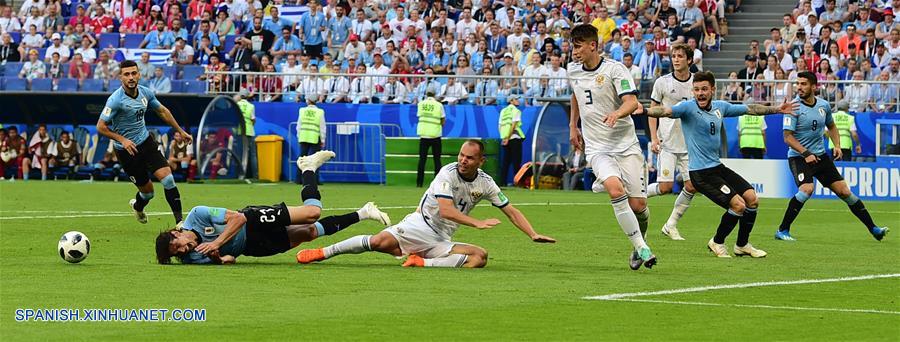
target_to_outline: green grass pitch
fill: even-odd
[[[775,241],[772,236],[787,202],[763,198],[752,243],[770,254],[765,259],[716,259],[705,249],[723,211],[699,196],[679,225],[687,241],[670,241],[658,231],[671,209],[674,196],[650,199],[651,227],[648,240],[660,262],[653,270],[630,271],[627,266],[630,245],[618,227],[605,195],[577,192],[509,190],[505,192],[540,232],[559,239],[557,244],[535,244],[511,225],[503,214],[490,206],[474,209],[473,217],[499,217],[504,223],[490,230],[461,229],[453,239],[486,247],[490,258],[486,269],[404,269],[396,258],[374,253],[336,257],[320,264],[296,265],[293,251],[269,258],[240,257],[234,266],[163,266],[153,263],[153,238],[173,223],[161,190],[148,207],[150,223],[142,226],[131,217],[126,203],[135,191],[129,183],[28,182],[0,183],[0,339],[5,340],[309,340],[695,340],[707,339],[762,340],[900,340],[900,279],[893,277],[864,280],[726,289],[636,297],[645,302],[586,300],[582,297],[720,285],[893,274],[900,274],[900,237],[896,231],[881,242],[874,241],[840,200],[810,200],[793,228],[797,243]],[[14,311],[20,308],[122,308],[206,308],[205,322],[15,322]],[[265,185],[179,184],[186,212],[200,204],[238,209],[250,204],[299,203],[299,187],[287,184]],[[422,189],[362,185],[328,184],[321,187],[327,215],[347,211],[328,208],[355,208],[371,200],[385,208],[396,223],[419,201]],[[57,239],[69,229],[84,232],[92,241],[92,253],[82,264],[67,264],[55,252]],[[867,202],[876,222],[900,230],[900,204]],[[357,234],[374,234],[382,228],[370,220],[301,247],[322,247]],[[726,245],[734,245],[734,233]]]

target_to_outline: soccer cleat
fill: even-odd
[[[733,249],[735,256],[741,257],[746,256],[750,256],[753,258],[759,258],[766,257],[767,253],[765,251],[758,249],[754,247],[748,242],[745,246],[741,247],[735,245]]]
[[[874,227],[874,228],[870,230],[870,232],[876,240],[880,241],[886,236],[889,231],[889,228],[885,227]]]
[[[391,220],[387,214],[379,210],[377,206],[372,202],[368,202],[362,207],[362,211],[366,212],[367,216],[367,219],[376,221],[380,223],[385,226],[391,226]]]
[[[640,257],[640,256],[637,251],[633,251],[629,260],[629,265],[632,270],[637,270],[642,266],[644,261]]]
[[[717,257],[722,258],[731,258],[731,257],[728,253],[726,248],[724,244],[720,244],[716,243],[712,238],[708,243],[708,249],[714,253]]]
[[[140,223],[145,224],[148,222],[147,216],[143,211],[139,211],[133,208],[136,203],[136,199],[132,199],[129,201],[129,205],[132,209],[135,217]]]
[[[297,163],[301,171],[316,171],[320,167],[326,162],[331,159],[335,157],[335,153],[331,151],[323,150],[308,156],[298,158]]]
[[[305,264],[325,260],[324,250],[321,248],[316,249],[305,249],[298,252],[296,256],[298,263]]]
[[[685,240],[680,234],[677,228],[673,226],[669,226],[668,224],[665,224],[662,228],[661,230],[663,234],[667,236],[673,240]]]
[[[412,254],[410,255],[409,255],[407,259],[402,265],[404,267],[424,267],[425,265],[425,259],[417,255]]]
[[[653,255],[649,248],[644,247],[637,253],[642,261],[644,266],[649,269],[653,267],[657,263],[657,259],[655,255]]]
[[[775,233],[775,238],[776,240],[789,241],[796,241],[796,239],[792,237],[789,231],[785,230],[780,230]]]
[[[592,192],[596,193],[600,193],[605,192],[605,188],[603,184],[598,179],[593,183],[592,184]]]

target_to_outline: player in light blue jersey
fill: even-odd
[[[301,191],[302,206],[288,206],[283,203],[272,206],[249,206],[237,211],[217,207],[197,206],[190,211],[180,227],[159,233],[156,240],[156,256],[159,264],[169,264],[174,255],[182,264],[232,264],[239,255],[259,257],[269,256],[285,252],[304,242],[335,233],[365,219],[375,220],[384,225],[390,225],[390,218],[370,202],[357,211],[343,215],[320,218],[322,207],[321,196],[317,188],[315,170],[335,154],[330,151],[321,151],[309,156],[300,158],[297,165],[301,168],[304,185]]]
[[[815,74],[808,72],[800,72],[797,80],[798,94],[797,99],[801,104],[798,117],[784,117],[784,141],[790,148],[788,152],[789,165],[799,190],[790,201],[780,226],[775,235],[776,240],[795,241],[790,232],[791,225],[814,190],[814,178],[847,203],[852,213],[861,221],[876,240],[882,240],[890,229],[876,225],[862,202],[850,189],[838,171],[832,159],[840,159],[842,155],[838,130],[833,119],[830,105],[824,100],[815,96],[817,83]],[[834,144],[831,155],[826,151],[823,139],[826,126],[829,137]]]
[[[735,256],[765,257],[767,252],[754,248],[749,242],[749,237],[755,222],[758,203],[757,195],[753,187],[739,175],[720,162],[721,138],[723,118],[744,115],[763,115],[785,113],[793,115],[796,104],[786,103],[780,106],[744,105],[734,105],[724,101],[711,101],[715,91],[715,78],[711,72],[699,72],[694,74],[692,84],[693,100],[683,101],[672,107],[654,107],[644,112],[651,117],[668,117],[680,119],[689,155],[689,173],[695,189],[720,206],[728,210],[723,215],[715,235],[708,243],[709,249],[718,257],[730,257],[724,244],[725,239],[740,221],[737,239],[734,249]]]
[[[130,200],[129,204],[139,222],[147,224],[147,216],[143,213],[144,208],[154,196],[154,190],[148,174],[149,172],[162,183],[165,190],[166,198],[177,223],[182,221],[182,208],[180,195],[167,160],[159,150],[156,140],[150,136],[145,124],[145,114],[149,112],[154,113],[175,130],[190,144],[193,138],[179,126],[169,109],[160,103],[149,88],[139,85],[140,72],[136,62],[127,60],[120,63],[120,78],[122,85],[109,96],[96,126],[98,133],[113,140],[114,151],[123,168],[138,189],[134,199]]]

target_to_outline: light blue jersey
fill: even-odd
[[[797,117],[789,115],[784,116],[783,123],[783,130],[794,132],[794,136],[800,143],[804,147],[811,153],[816,155],[820,155],[826,152],[823,140],[824,132],[826,127],[834,122],[830,105],[823,98],[815,97],[816,102],[813,106],[809,106],[796,96],[795,101],[799,102],[800,106]],[[788,151],[788,157],[795,157],[802,155],[798,152],[791,148]]]
[[[149,137],[149,132],[146,127],[144,118],[147,111],[155,112],[158,108],[162,106],[152,91],[148,88],[139,84],[137,87],[138,95],[135,99],[125,94],[124,87],[120,87],[108,97],[105,107],[101,113],[100,119],[106,122],[112,131],[132,141],[135,145],[139,145]],[[114,141],[114,148],[120,150],[124,148],[118,141]]]
[[[225,226],[225,219],[226,209],[203,206],[196,206],[189,213],[184,220],[183,229],[192,231],[198,234],[200,238],[200,243],[212,242],[224,232]],[[232,239],[219,248],[219,255],[229,255],[236,257],[240,255],[244,250],[246,239],[246,225],[244,225]],[[187,255],[179,257],[182,263],[189,264],[204,264],[213,262],[210,258],[196,251],[191,251]]]
[[[708,111],[700,108],[695,99],[680,102],[672,107],[672,118],[681,119],[682,129],[687,146],[689,158],[689,171],[696,171],[715,167],[721,164],[720,158],[721,140],[721,130],[724,117],[735,117],[746,113],[748,109],[745,105],[734,105],[724,101],[712,101],[711,107]]]
[[[298,25],[302,31],[304,36],[303,44],[308,45],[315,45],[322,44],[323,40],[322,41],[321,29],[327,26],[327,22],[324,15],[320,13],[311,14],[310,11],[302,15]]]

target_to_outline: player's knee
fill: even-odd
[[[744,198],[738,197],[740,196],[735,196],[733,200],[731,202],[729,208],[732,211],[738,214],[743,214],[747,206],[743,199]]]
[[[488,259],[488,253],[484,249],[478,248],[474,252],[468,255],[466,264],[470,267],[475,268],[482,268],[486,266]]]
[[[688,192],[694,194],[692,193],[696,193],[696,189],[690,181],[686,181],[688,182],[685,182],[685,186],[684,189]]]
[[[647,206],[646,199],[642,198],[629,198],[629,205],[634,212],[640,212],[644,210]]]
[[[671,193],[673,188],[673,187],[672,183],[667,182],[665,183],[659,183],[659,192],[664,194],[667,193]]]
[[[836,188],[832,190],[839,198],[843,199],[849,197],[853,194],[847,186],[842,186],[844,187],[834,187]]]
[[[381,233],[371,236],[370,235],[368,245],[369,243],[370,250],[383,252],[389,253],[395,248],[391,242],[392,237],[388,237]]]
[[[747,191],[743,196],[745,208],[757,208],[758,206],[758,196],[754,193],[756,192],[751,192]]]
[[[163,186],[166,190],[172,189],[176,187],[176,184],[173,176],[170,172],[169,174],[163,177],[160,181]]]

